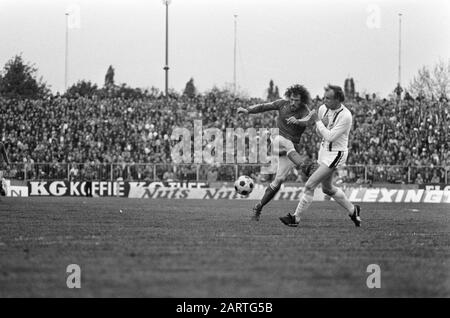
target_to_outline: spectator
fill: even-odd
[[[433,175],[430,181],[432,183],[440,183],[440,178],[436,170],[434,170],[433,173]]]
[[[163,181],[171,181],[175,180],[175,174],[170,170],[168,170],[164,172],[163,177]]]
[[[414,183],[420,185],[424,184],[424,181],[421,175],[421,173],[417,173],[416,179],[415,179]]]
[[[74,163],[69,171],[69,181],[71,181],[78,180],[78,173],[79,173],[78,169]]]
[[[213,168],[209,170],[207,174],[207,180],[209,183],[216,182],[218,178],[218,170],[215,168]]]

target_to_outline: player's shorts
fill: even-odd
[[[276,135],[276,136],[272,138],[272,148],[274,156],[275,155],[279,155],[280,157],[288,155],[291,151],[296,151],[293,142],[286,138],[280,135]]]
[[[275,180],[285,180],[286,178],[295,166],[295,164],[286,156],[280,156],[278,159],[278,165],[275,177]]]
[[[318,158],[317,162],[320,164],[323,164],[330,168],[335,168],[340,167],[345,165],[348,155],[348,151],[328,151],[328,150],[321,146],[319,151]]]
[[[278,156],[278,162],[276,174],[275,178],[272,184],[276,183],[275,179],[276,180],[281,180],[286,178],[295,166],[295,164],[288,158],[287,154],[293,151],[296,151],[293,142],[286,138],[280,135],[276,135],[272,140],[272,146],[273,154]]]

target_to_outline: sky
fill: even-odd
[[[407,85],[420,67],[450,58],[450,0],[392,0],[386,1],[326,0],[171,0],[169,7],[169,87],[181,92],[191,77],[201,93],[214,87],[231,87],[233,82],[235,26],[236,20],[236,79],[239,90],[253,97],[265,97],[269,81],[273,80],[282,93],[289,86],[296,83],[304,84],[314,96],[323,94],[323,87],[329,83],[343,86],[346,77],[354,77],[357,91],[378,94],[383,97],[391,93],[398,80],[399,52],[399,13],[402,13],[401,30],[401,83]],[[108,65],[114,65],[116,83],[126,83],[132,87],[149,88],[153,86],[165,90],[165,4],[160,0],[0,0],[0,66],[20,52],[24,60],[35,64],[39,74],[54,92],[64,90],[66,12],[70,12],[68,64],[68,79],[69,85],[83,78],[102,86]]]

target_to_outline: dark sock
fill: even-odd
[[[269,185],[266,189],[262,199],[261,200],[260,204],[262,209],[262,207],[263,207],[270,202],[280,189],[281,185],[281,184],[272,189],[272,185]]]

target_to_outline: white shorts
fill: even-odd
[[[272,138],[272,153],[275,155],[279,155],[281,156],[289,154],[292,151],[296,151],[293,142],[286,138],[280,135],[276,135],[276,136]]]
[[[295,166],[295,164],[285,155],[278,157],[278,164],[275,179],[277,180],[286,179],[286,178],[290,173]]]
[[[329,151],[324,148],[321,146],[319,151],[318,158],[317,162],[320,164],[323,164],[330,168],[335,168],[346,165],[345,164],[348,156],[348,151]]]
[[[276,135],[272,140],[272,152],[274,155],[278,155],[278,164],[275,179],[284,179],[288,176],[291,171],[296,165],[288,158],[287,154],[292,151],[296,151],[293,142],[284,137],[280,135]]]

